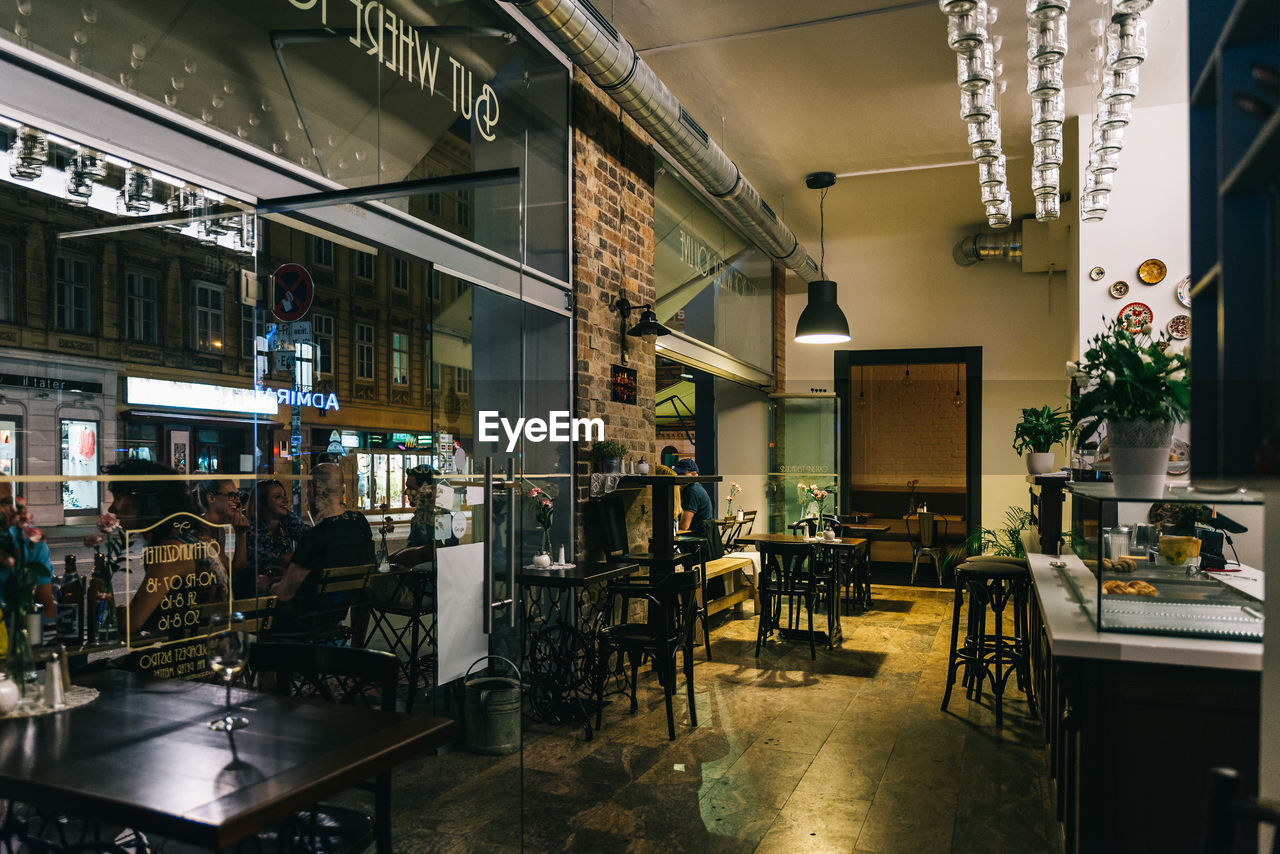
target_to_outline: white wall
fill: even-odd
[[[963,269],[955,264],[950,251],[962,237],[978,232],[984,220],[975,165],[840,179],[826,198],[827,211],[853,217],[852,233],[827,235],[826,274],[839,283],[839,297],[854,339],[844,345],[787,344],[787,391],[806,392],[815,387],[833,391],[833,353],[838,349],[882,349],[978,346],[983,347],[982,485],[982,524],[994,527],[1010,504],[1027,505],[1026,465],[1011,449],[1013,429],[1023,407],[1065,404],[1068,387],[1063,366],[1075,341],[1069,274],[1057,273],[1050,287],[1047,274],[1022,274],[1019,264],[988,260]],[[1014,160],[1008,165],[1016,215],[1031,211],[1029,162]],[[787,323],[793,327],[807,299],[801,282],[793,278],[787,300]],[[801,238],[816,249],[816,235]]]
[[[717,471],[724,479],[718,486],[719,503],[716,509],[717,514],[724,513],[730,482],[737,482],[743,487],[733,503],[735,509],[758,510],[761,523],[767,515],[766,493],[769,437],[769,416],[767,395],[735,383],[717,379],[714,388],[717,418]],[[758,526],[757,531],[766,529]]]

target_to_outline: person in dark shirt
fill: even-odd
[[[405,473],[405,491],[415,509],[411,522],[406,547],[389,555],[389,561],[394,565],[413,566],[434,560],[436,543],[435,526],[435,517],[440,512],[436,505],[437,494],[436,471],[429,466],[421,465],[413,468]],[[445,540],[444,545],[453,545],[458,542],[454,538],[451,542]]]
[[[681,503],[680,530],[690,530],[701,533],[703,521],[713,518],[713,510],[710,497],[701,483],[693,483],[681,489]],[[694,460],[685,458],[677,461],[673,469],[680,475],[697,475],[698,467]]]
[[[281,580],[272,586],[271,591],[282,605],[298,598],[304,599],[314,592],[324,570],[330,568],[373,564],[375,557],[373,534],[367,519],[361,514],[347,509],[344,500],[344,482],[341,469],[331,462],[314,467],[309,488],[315,525],[304,533]],[[361,645],[368,618],[368,607],[358,594],[353,594],[351,614],[353,645]],[[297,632],[302,627],[298,618],[306,616],[282,607],[276,618],[275,631]]]

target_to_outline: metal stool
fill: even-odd
[[[980,698],[983,681],[990,679],[995,702],[997,727],[1003,724],[1002,699],[1008,678],[1013,673],[1018,688],[1025,693],[1032,714],[1037,714],[1030,672],[1030,637],[1028,629],[1028,611],[1030,595],[1030,572],[1024,559],[977,556],[963,563],[956,570],[951,639],[951,650],[946,689],[941,708],[946,711],[959,667],[964,666],[962,681],[969,699]],[[958,643],[960,616],[965,590],[970,597],[966,635],[963,643]],[[1012,598],[1012,634],[1004,633],[1004,611]],[[987,624],[988,610],[995,616],[994,631],[989,632]]]

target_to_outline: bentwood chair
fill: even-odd
[[[815,559],[816,546],[811,543],[762,543],[759,583],[760,613],[756,649],[757,658],[765,640],[776,630],[780,632],[783,600],[788,602],[788,630],[798,631],[799,607],[803,604],[808,616],[808,637],[812,659],[816,659],[815,635],[813,624],[813,611],[817,604],[821,585]]]
[[[394,713],[400,661],[392,654],[380,651],[329,646],[323,644],[259,642],[250,647],[249,666],[255,674],[274,673],[276,690],[296,697],[377,708],[389,714]],[[371,842],[376,843],[377,854],[391,854],[391,774],[387,771],[371,783],[360,784],[360,788],[373,791],[375,796],[375,814],[373,820],[359,810],[323,804],[298,814],[279,832],[292,831],[300,851],[320,851],[344,854],[363,852]]]
[[[604,687],[610,668],[610,659],[617,653],[619,669],[624,655],[630,666],[631,714],[638,712],[637,681],[639,665],[644,658],[651,658],[663,686],[670,740],[675,738],[673,703],[676,678],[676,655],[682,654],[691,727],[697,727],[693,680],[693,631],[700,577],[695,571],[677,571],[659,579],[607,585],[605,593],[612,607],[621,606],[622,622],[602,628],[599,633],[595,693],[597,704],[596,730],[602,725]],[[645,604],[648,613],[644,621],[626,622],[632,602]]]
[[[905,520],[908,537],[913,553],[913,560],[909,583],[914,583],[921,558],[928,558],[934,563],[938,578],[939,587],[943,582],[943,569],[946,559],[943,544],[948,532],[948,523],[945,517],[929,512],[920,512],[906,516]],[[938,531],[938,521],[942,522],[942,532]],[[915,531],[911,530],[913,519],[915,520]]]
[[[1253,851],[1258,825],[1272,826],[1271,854],[1280,854],[1280,802],[1255,800],[1242,797],[1239,773],[1235,769],[1218,767],[1210,770],[1209,790],[1206,802],[1206,821],[1199,854],[1235,854],[1240,828],[1244,826],[1243,845]]]

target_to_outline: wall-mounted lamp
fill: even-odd
[[[624,298],[618,298],[611,306],[612,310],[617,311],[620,315],[620,327],[622,347],[622,363],[627,365],[627,336],[641,337],[649,335],[660,336],[670,334],[670,330],[659,322],[651,305],[634,306]],[[641,309],[640,320],[634,327],[627,328],[630,315],[634,309]]]

